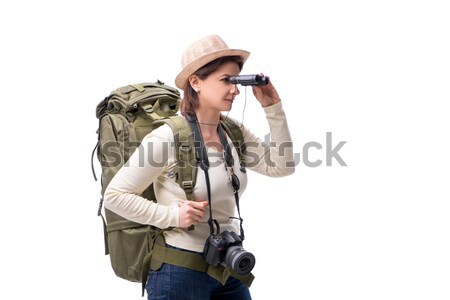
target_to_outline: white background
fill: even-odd
[[[251,289],[254,299],[450,299],[449,189],[450,152],[448,107],[450,74],[449,10],[444,1],[296,1],[260,1],[43,1],[4,1],[0,6],[0,81],[2,144],[2,182],[0,267],[2,278],[0,299],[140,299],[140,286],[115,277],[103,249],[102,222],[96,215],[101,184],[93,180],[90,168],[90,154],[96,142],[95,106],[112,90],[126,84],[160,79],[171,85],[180,68],[181,53],[190,42],[209,34],[217,33],[232,47],[252,51],[243,73],[263,73],[270,75],[282,98],[294,140],[295,152],[302,156],[303,145],[311,141],[320,142],[324,149],[311,149],[310,160],[325,159],[325,135],[332,131],[334,147],[340,141],[347,141],[339,153],[348,166],[343,168],[334,160],[332,166],[307,167],[301,160],[295,174],[287,178],[273,179],[251,174],[249,186],[241,202],[247,237],[245,248],[256,255],[255,282]],[[263,113],[249,90],[245,114],[243,108],[245,91],[241,94],[231,113],[261,136],[269,133]]]

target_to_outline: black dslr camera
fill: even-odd
[[[206,241],[203,253],[203,257],[207,263],[213,266],[216,266],[220,263],[226,266],[228,266],[238,274],[240,275],[244,275],[250,272],[253,268],[255,264],[255,258],[253,254],[245,250],[242,246],[242,240],[235,232],[229,231],[225,231],[218,235],[210,235]]]
[[[251,85],[258,86],[267,85],[269,82],[269,77],[262,76],[257,74],[253,74],[255,75],[244,75],[232,76],[228,78],[228,81],[233,84],[239,84],[243,86]]]

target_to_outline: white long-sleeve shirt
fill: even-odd
[[[198,252],[202,252],[206,240],[210,233],[208,222],[210,208],[206,206],[204,216],[200,223],[196,225],[194,231],[179,227],[179,206],[187,199],[184,191],[176,181],[174,171],[176,164],[173,133],[169,125],[163,125],[153,131],[144,138],[140,146],[131,156],[129,160],[118,172],[111,181],[104,194],[104,203],[106,208],[130,220],[143,224],[149,224],[160,228],[175,227],[175,229],[165,232],[166,243],[176,247]],[[285,176],[294,173],[294,158],[290,133],[281,102],[264,108],[271,132],[271,138],[270,145],[265,145],[263,141],[243,126],[241,127],[247,148],[245,155],[247,168],[262,174],[275,177]],[[213,148],[207,148],[210,165],[209,172],[211,191],[211,201],[213,216],[219,223],[221,231],[231,230],[239,234],[239,221],[235,219],[236,204],[229,176],[226,170],[222,151],[218,151]],[[207,201],[208,197],[204,172],[199,167],[194,192],[194,201]],[[247,173],[241,172],[239,157],[234,147],[232,151],[234,159],[234,173],[238,176],[240,183],[239,196],[244,192],[247,184]],[[148,200],[140,196],[143,192],[153,181],[157,203]]]

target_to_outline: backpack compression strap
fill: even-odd
[[[231,120],[225,117],[225,118],[220,121],[222,125],[223,128],[232,141],[236,150],[238,154],[241,168],[240,168],[242,172],[246,173],[246,166],[244,158],[244,154],[246,150],[244,139],[242,131],[238,125]]]
[[[192,133],[190,127],[184,117],[178,116],[174,116],[160,121],[163,122],[170,126],[174,134],[174,141],[175,155],[177,163],[177,182],[184,191],[188,200],[193,200],[193,192],[197,175],[197,163],[195,151],[195,145]]]

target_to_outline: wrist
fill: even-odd
[[[262,103],[261,101],[261,104],[263,108],[268,107],[281,102],[281,99],[277,98],[275,99],[271,99],[271,101],[266,102]]]

